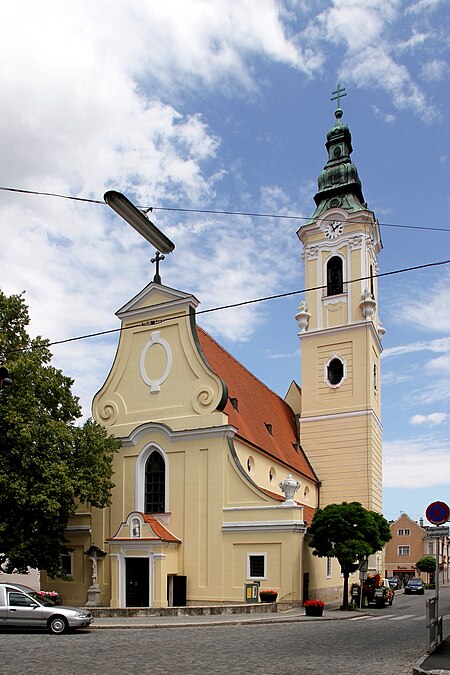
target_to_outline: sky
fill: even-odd
[[[0,288],[7,295],[24,292],[31,316],[30,333],[56,341],[120,327],[115,312],[152,280],[154,249],[102,202],[105,190],[119,190],[140,207],[153,207],[150,219],[174,241],[177,247],[161,264],[162,283],[197,296],[202,310],[303,289],[301,247],[295,231],[313,214],[317,179],[327,159],[324,145],[336,104],[329,100],[338,82],[347,89],[341,105],[352,134],[353,154],[368,205],[379,219],[384,248],[379,257],[381,273],[450,259],[449,37],[450,5],[444,0],[133,0],[115,1],[19,0],[3,4],[0,49],[0,187],[88,199],[81,201],[0,189]],[[450,502],[450,264],[387,276],[379,280],[379,310],[384,328],[382,368],[384,516],[392,520],[404,512],[417,521],[432,501]],[[282,397],[293,379],[300,381],[300,352],[295,313],[302,294],[205,314],[198,320],[224,347]],[[92,396],[103,384],[113,360],[118,338],[115,333],[53,346],[54,364],[75,380],[73,388],[89,417]],[[259,213],[265,217],[204,213],[200,211]]]

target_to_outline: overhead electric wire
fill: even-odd
[[[115,333],[144,326],[158,325],[167,321],[182,318],[186,315],[184,314],[163,318],[145,321],[114,329],[110,329],[59,340],[51,341],[45,343],[44,347],[48,347]],[[213,312],[236,308],[252,304],[293,296],[326,288],[326,284],[318,286],[291,291],[234,303],[198,311],[195,312],[196,316]],[[345,281],[346,285],[374,278],[379,278],[417,270],[450,264],[450,260],[443,260],[430,263],[398,269],[369,276],[361,277]],[[34,349],[40,349],[42,345],[15,350],[12,350],[8,353],[27,351]]]
[[[175,207],[152,206],[148,207],[139,206],[135,207],[145,212],[158,210],[163,211],[190,213],[196,213],[206,215],[226,215],[265,218],[270,218],[290,220],[299,220],[310,221],[311,217],[283,214],[276,214],[252,212],[224,210],[202,209]],[[103,200],[78,197],[49,192],[30,190],[0,186],[0,191],[6,191],[31,195],[52,197],[75,201],[95,204],[100,205],[107,205]],[[441,228],[429,226],[419,226],[398,224],[379,222],[379,226],[386,227],[420,230],[446,232],[450,232],[450,228]],[[353,220],[352,223],[357,224],[358,221]],[[319,218],[319,220],[328,220],[323,218]]]

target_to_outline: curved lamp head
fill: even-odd
[[[161,253],[169,253],[174,250],[175,244],[165,235],[136,207],[122,194],[119,192],[111,190],[104,193],[104,201],[122,218],[127,222]]]
[[[7,368],[2,366],[1,368],[0,366],[0,391],[8,386],[11,386],[13,383],[12,379],[9,377],[9,373],[7,369]]]

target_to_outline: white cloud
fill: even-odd
[[[410,439],[403,439],[383,443],[383,487],[408,488],[427,488],[443,483],[443,477],[450,476],[450,447],[448,443],[428,436],[423,436]]]
[[[405,14],[421,14],[427,12],[428,10],[432,11],[446,0],[419,0],[419,1],[410,6],[405,9]]]
[[[450,374],[450,354],[447,354],[434,359],[433,359],[427,363],[427,368],[433,371],[437,371],[441,374]]]
[[[397,316],[397,321],[413,324],[419,328],[433,332],[450,333],[450,289],[449,284],[450,278],[450,274],[445,267],[441,267],[442,271],[437,280],[431,288],[421,286],[414,290],[414,294],[411,293],[411,287],[408,291],[407,301],[398,307]],[[420,323],[417,321],[420,316]]]
[[[376,117],[378,117],[382,119],[387,123],[389,124],[393,123],[396,119],[396,115],[395,115],[391,113],[385,113],[380,110],[377,106],[372,104],[372,109]]]
[[[441,424],[448,418],[448,414],[444,413],[437,412],[435,413],[431,413],[427,415],[417,414],[410,418],[410,423],[414,425],[427,424],[425,425],[435,426]]]
[[[435,404],[441,402],[450,400],[450,381],[448,377],[447,379],[434,379],[427,383],[423,381],[422,382],[420,387],[410,393],[410,397],[413,402],[420,403],[424,405]]]
[[[344,70],[359,51],[374,60],[371,50],[376,43],[386,53],[386,29],[400,17],[401,3],[384,0],[336,2],[303,32],[306,16],[318,11],[312,3],[270,0],[172,0],[168,3],[47,0],[44,4],[18,0],[3,7],[4,36],[0,44],[2,113],[0,117],[0,185],[100,199],[107,188],[119,189],[141,206],[216,204],[219,209],[229,197],[220,193],[221,184],[228,179],[239,191],[236,201],[256,207],[238,158],[231,152],[224,167],[220,137],[197,111],[196,96],[213,97],[218,88],[230,97],[257,97],[265,85],[265,71],[256,67],[257,61],[284,65],[307,77],[320,73],[327,57],[336,58],[336,50],[329,50],[330,39],[344,51]],[[151,249],[106,207],[35,196],[2,195],[0,206],[0,233],[9,246],[0,248],[0,286],[6,294],[25,290],[32,318],[31,331],[54,340],[116,327],[114,312],[152,278]],[[298,286],[298,244],[291,223],[241,218],[217,219],[211,216],[172,214],[155,210],[152,218],[176,243],[176,252],[162,263],[162,281],[186,290],[186,271],[189,267],[189,288],[202,302],[200,309],[256,298]],[[67,363],[83,392],[103,377],[111,362],[115,339],[53,348],[59,363]],[[201,315],[201,322],[219,337],[246,342],[263,323],[267,311],[264,305],[250,305],[244,308]],[[306,176],[300,176],[297,205],[279,184],[262,186],[257,207],[266,212],[303,213],[299,205],[306,196],[309,201],[316,188]],[[398,76],[397,104],[410,85],[407,69]],[[392,61],[382,67],[393,71],[404,67]],[[317,44],[309,38],[313,28],[321,37]],[[358,84],[373,86],[369,75]]]
[[[402,345],[398,345],[394,347],[390,347],[385,349],[382,354],[382,359],[401,356],[424,351],[429,351],[437,353],[443,353],[450,352],[450,337],[423,341],[419,341]]]
[[[435,59],[423,64],[420,73],[421,78],[427,81],[429,80],[436,81],[441,81],[449,74],[450,70],[449,64],[440,59]]]
[[[428,33],[421,32],[414,28],[413,29],[411,36],[405,40],[397,43],[396,48],[397,51],[408,50],[412,50],[426,41],[431,38],[431,35]]]
[[[426,98],[425,94],[414,81],[406,65],[397,61],[394,57],[395,50],[401,52],[407,47],[411,50],[425,41],[427,34],[413,30],[412,36],[402,43],[392,40],[391,29],[401,17],[402,4],[399,0],[333,0],[332,5],[319,14],[311,21],[304,34],[309,40],[319,44],[323,41],[328,41],[345,49],[338,78],[347,83],[354,83],[359,87],[367,87],[383,89],[388,93],[397,109],[412,109],[426,122],[432,122],[440,115]]]
[[[5,7],[1,18],[6,29],[0,44],[2,111],[0,118],[0,155],[0,185],[98,198],[110,187],[126,193],[139,205],[212,203],[225,172],[218,155],[221,141],[199,114],[183,114],[183,102],[205,87],[243,96],[254,95],[259,85],[254,75],[253,60],[257,57],[284,64],[310,75],[321,61],[311,49],[304,53],[291,31],[291,19],[283,4],[272,0],[241,0],[231,3],[214,0],[173,0],[169,3],[122,3],[52,0],[40,5],[19,0]],[[105,206],[2,193],[0,220],[3,242],[8,238],[8,246],[0,249],[1,289],[8,294],[25,291],[30,308],[32,331],[54,340],[116,327],[114,312],[151,279],[153,273],[148,260],[154,251]],[[151,218],[176,242],[176,255],[168,256],[162,267],[162,281],[185,289],[187,265],[192,270],[188,287],[202,299],[201,309],[259,297],[293,273],[295,254],[288,254],[275,272],[273,264],[275,223],[255,224],[248,219],[222,221],[200,216],[183,217],[156,210]],[[102,377],[111,363],[115,340],[95,345],[96,359],[92,360],[92,341],[54,347],[56,361],[71,368],[83,393]],[[234,312],[230,310],[202,316],[203,325],[232,340],[247,341],[263,320],[265,308],[251,305]],[[280,188],[262,190],[261,205],[287,208],[289,200]],[[282,249],[293,232],[277,227],[277,245]]]

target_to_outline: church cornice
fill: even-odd
[[[353,332],[356,330],[370,330],[371,334],[377,345],[380,353],[384,350],[383,349],[377,329],[372,321],[360,321],[341,326],[324,328],[315,330],[309,330],[299,334],[300,339],[303,340],[310,338],[316,338],[319,336],[328,336],[340,334],[348,332]]]
[[[140,439],[151,433],[158,432],[162,433],[173,442],[192,440],[199,440],[207,438],[228,437],[233,437],[236,433],[236,429],[229,425],[223,425],[215,427],[210,427],[180,430],[173,430],[167,425],[163,423],[151,422],[142,424],[137,427],[126,437],[119,437],[124,447],[137,445]]]
[[[372,409],[364,409],[364,410],[344,412],[342,413],[335,413],[320,415],[300,417],[300,426],[304,423],[313,422],[318,422],[328,420],[366,416],[371,416],[382,431],[382,424],[380,419]]]

